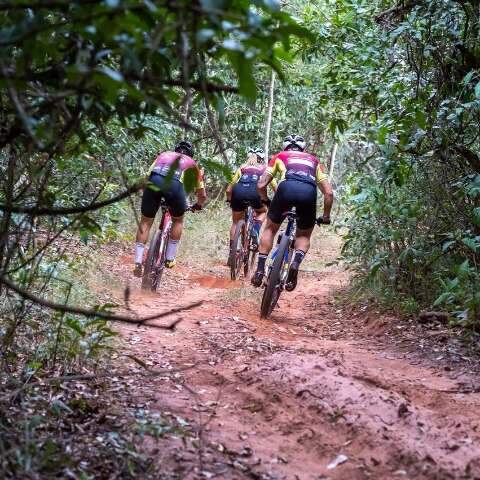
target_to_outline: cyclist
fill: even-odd
[[[174,268],[176,254],[183,229],[183,218],[187,207],[186,194],[184,184],[187,175],[192,181],[196,196],[196,203],[191,207],[195,210],[201,210],[206,200],[206,196],[202,173],[197,164],[192,158],[194,153],[192,145],[186,141],[179,141],[173,151],[162,152],[155,160],[150,168],[148,182],[143,194],[141,206],[141,217],[136,236],[134,276],[142,277],[142,263],[144,251],[151,227],[162,200],[166,202],[172,218],[172,227],[169,241],[167,245],[165,267]]]
[[[305,147],[305,139],[299,135],[288,135],[283,141],[283,151],[273,156],[270,161],[267,169],[258,182],[258,189],[262,199],[267,199],[266,187],[273,179],[276,174],[280,174],[281,180],[269,208],[267,221],[260,242],[257,269],[251,281],[254,286],[259,287],[263,281],[266,260],[272,248],[274,237],[285,217],[285,213],[295,207],[297,215],[297,226],[294,257],[290,267],[285,287],[289,292],[296,288],[299,267],[310,246],[310,239],[316,219],[316,209],[317,185],[324,197],[323,223],[330,223],[330,214],[333,201],[333,190],[321,165],[316,157],[304,151]]]
[[[266,171],[266,166],[264,162],[265,155],[263,149],[259,148],[250,148],[248,151],[248,156],[247,160],[235,173],[226,191],[227,202],[230,204],[232,211],[232,224],[230,230],[230,250],[232,245],[233,240],[238,222],[243,218],[245,209],[250,205],[255,211],[254,230],[256,234],[252,239],[253,248],[258,249],[258,240],[267,209],[261,199],[257,188],[257,184],[261,176]]]

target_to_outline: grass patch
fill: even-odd
[[[185,218],[184,229],[178,257],[182,264],[193,266],[197,265],[210,267],[218,262],[225,262],[228,254],[229,238],[229,230],[231,223],[231,217],[230,210],[223,208],[212,208],[207,210],[196,213],[186,214]]]

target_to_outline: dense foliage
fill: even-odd
[[[0,4],[0,338],[2,384],[14,388],[45,375],[66,375],[96,364],[94,359],[112,333],[105,320],[92,316],[86,319],[66,309],[56,311],[39,306],[33,295],[65,305],[92,300],[78,282],[86,263],[71,251],[82,252],[77,241],[118,236],[119,227],[132,213],[143,175],[154,156],[185,135],[193,142],[206,174],[210,198],[218,197],[233,167],[243,161],[247,147],[264,144],[264,123],[272,68],[277,72],[271,149],[277,149],[284,134],[304,133],[310,150],[327,160],[333,144],[339,144],[334,179],[347,214],[340,222],[348,231],[342,256],[351,264],[364,291],[414,314],[423,308],[447,309],[461,325],[475,330],[480,324],[480,145],[478,136],[480,115],[480,11],[476,0],[292,0],[281,3],[269,0],[217,0],[175,1],[126,0],[38,1],[14,0]],[[0,414],[0,433],[8,432],[8,441],[0,447],[9,457],[1,465],[9,474],[26,466],[13,460],[20,434]],[[98,308],[109,313],[110,304]]]
[[[333,88],[344,88],[340,98],[353,110],[354,118],[348,115],[349,127],[348,136],[366,142],[364,161],[354,166],[357,172],[351,172],[352,206],[348,223],[350,230],[344,252],[355,264],[360,274],[391,299],[395,296],[410,311],[432,306],[449,309],[464,325],[475,326],[480,319],[478,258],[480,242],[479,192],[480,172],[478,134],[480,91],[478,72],[478,2],[434,1],[419,1],[390,6],[363,2],[345,2],[343,11],[336,10],[335,16],[341,15],[343,28],[358,32],[349,36],[349,44],[334,75]],[[338,81],[343,75],[347,82]]]

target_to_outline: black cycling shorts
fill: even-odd
[[[162,199],[164,199],[170,213],[174,217],[179,217],[183,215],[187,208],[187,204],[186,195],[183,184],[178,180],[172,179],[167,182],[164,176],[153,172],[150,176],[149,181],[143,193],[141,208],[142,215],[149,218],[154,218],[160,206]]]
[[[256,210],[262,209],[263,207],[260,196],[257,189],[257,185],[255,182],[245,183],[238,182],[234,186],[232,191],[231,202],[231,207],[234,212],[240,212],[245,210],[249,205]]]
[[[292,209],[292,207],[296,207],[297,219],[297,228],[306,230],[314,227],[316,218],[317,188],[315,184],[291,179],[287,179],[279,183],[277,190],[273,198],[268,211],[268,216],[272,222],[279,224],[285,219],[285,213]]]

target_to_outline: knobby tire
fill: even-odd
[[[142,289],[150,290],[155,293],[160,283],[164,268],[165,268],[165,258],[166,248],[170,236],[170,232],[167,232],[164,238],[162,230],[158,230],[152,239],[150,245],[145,266],[144,274],[142,278]],[[157,261],[160,257],[160,262]]]
[[[272,265],[265,289],[263,294],[261,306],[261,318],[267,318],[270,316],[278,301],[281,291],[280,281],[283,267],[285,254],[289,247],[290,238],[286,235],[283,235],[276,256]]]
[[[244,260],[244,274],[245,278],[248,278],[249,272],[253,271],[256,262],[256,258],[259,251],[253,251],[251,248],[251,243],[252,245],[251,238],[252,234],[256,234],[250,230],[250,232],[247,239],[246,246],[246,252]]]
[[[147,258],[145,264],[141,288],[147,290],[151,290],[153,283],[152,274],[153,270],[158,258],[160,246],[161,238],[161,232],[157,231],[150,241],[148,251]]]
[[[236,280],[238,279],[243,262],[245,252],[244,251],[245,227],[245,220],[240,220],[237,224],[234,237],[231,248],[230,252],[231,266],[231,279]],[[240,243],[240,249],[238,249],[239,241]]]

